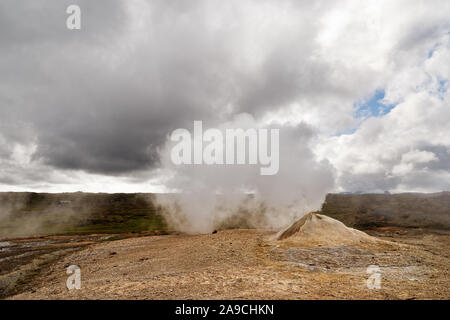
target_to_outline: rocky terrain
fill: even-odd
[[[17,299],[450,299],[450,265],[449,192],[433,194],[365,195],[328,195],[320,212],[308,214],[288,228],[280,232],[252,229],[228,229],[249,226],[242,215],[231,223],[225,224],[214,234],[190,235],[170,231],[159,208],[152,203],[152,194],[60,194],[0,193],[0,298]],[[76,265],[81,268],[82,286],[80,290],[68,290],[66,267]],[[374,265],[381,274],[381,289],[369,289],[366,282]]]
[[[308,246],[287,244],[277,240],[274,232],[255,230],[224,230],[214,234],[149,236],[94,244],[84,249],[67,255],[43,271],[42,275],[34,280],[27,291],[11,297],[11,299],[450,299],[449,257],[450,235],[443,233],[432,233],[409,229],[389,228],[372,230],[382,241],[360,245]],[[81,289],[69,291],[66,287],[66,269],[70,264],[81,267]],[[381,289],[369,289],[366,282],[369,276],[366,269],[371,265],[379,266],[381,274]]]
[[[161,231],[149,231],[138,233],[104,234],[78,235],[46,236],[19,238],[13,238],[4,240],[0,240],[0,299],[28,290],[32,290],[33,279],[40,276],[42,272],[47,270],[49,266],[69,254],[87,247],[93,244],[148,235],[163,234],[167,234],[167,232]]]

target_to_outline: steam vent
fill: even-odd
[[[304,246],[312,246],[321,245],[328,246],[351,245],[376,242],[376,238],[370,236],[363,232],[346,226],[341,222],[327,216],[319,214],[315,212],[310,212],[297,221],[289,227],[277,235],[277,239]]]

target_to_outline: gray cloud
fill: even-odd
[[[161,165],[158,152],[173,129],[191,126],[193,120],[203,120],[210,126],[219,126],[243,112],[251,114],[256,121],[277,122],[281,127],[290,128],[304,122],[332,146],[336,133],[355,129],[354,138],[364,134],[364,127],[353,116],[354,104],[372,95],[378,88],[386,88],[387,97],[400,102],[409,96],[404,79],[416,78],[411,70],[422,69],[430,48],[447,49],[443,35],[448,31],[448,2],[435,1],[440,10],[417,10],[418,3],[380,3],[375,7],[354,2],[304,1],[152,1],[26,0],[22,1],[4,0],[0,4],[0,148],[1,180],[4,185],[53,185],[67,178],[59,175],[74,169],[88,173],[137,179],[145,171],[157,170]],[[341,174],[342,188],[374,190],[396,187],[406,180],[385,175],[401,158],[405,145],[398,144],[392,158],[379,160],[385,171],[354,173],[343,165],[330,146],[325,155]],[[65,28],[66,6],[78,3],[82,9],[82,30],[70,31]],[[436,154],[440,161],[427,164],[430,170],[449,171],[448,142],[439,141],[440,149],[428,149]],[[350,162],[353,145],[359,145],[358,154],[368,144],[381,145],[373,154],[382,153],[382,140],[372,136],[350,146],[342,142],[339,152],[347,154]],[[379,135],[385,139],[387,129],[387,119],[379,127]],[[411,142],[410,146],[421,148],[421,144]],[[367,164],[377,158],[362,159]],[[311,153],[317,152],[317,146],[311,146]]]

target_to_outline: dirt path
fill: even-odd
[[[424,298],[450,299],[449,259],[450,236],[437,234],[401,235],[387,238],[404,244],[386,244],[362,248],[344,246],[307,248],[281,246],[273,239],[273,233],[267,231],[247,230],[229,230],[207,235],[175,235],[142,237],[95,244],[87,248],[64,257],[50,267],[44,275],[40,277],[32,290],[12,297],[14,299],[401,299]],[[66,287],[66,268],[70,265],[78,265],[81,269],[82,289],[69,291]],[[366,270],[369,265],[379,265],[382,274],[381,290],[369,290],[366,285],[367,274]]]

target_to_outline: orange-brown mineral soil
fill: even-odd
[[[308,244],[297,237],[295,241],[277,240],[275,232],[256,230],[226,230],[204,235],[173,235],[149,236],[89,244],[84,248],[65,255],[42,270],[40,274],[28,283],[25,292],[9,297],[13,299],[450,299],[450,275],[449,271],[450,237],[449,233],[411,229],[382,228],[369,232],[372,236],[385,241],[365,241],[354,243],[347,241],[343,243],[331,242]],[[81,267],[81,290],[70,290],[66,288],[67,273],[66,269],[70,264]],[[369,265],[379,266],[381,274],[380,289],[368,289],[366,281],[370,275],[366,272]]]

